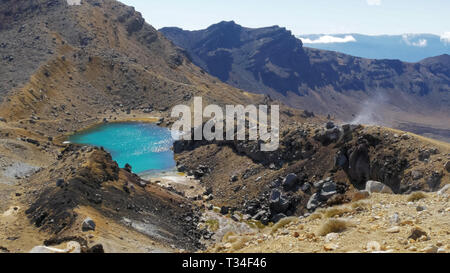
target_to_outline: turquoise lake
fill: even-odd
[[[122,169],[127,163],[131,165],[134,173],[144,173],[155,171],[164,171],[173,169],[176,165],[172,148],[173,144],[173,140],[170,129],[160,127],[147,123],[108,123],[88,130],[77,133],[69,138],[70,143],[85,144],[99,147],[103,147],[106,151],[110,152],[114,160],[118,162],[119,165]]]

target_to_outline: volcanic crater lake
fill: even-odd
[[[79,132],[68,138],[71,143],[91,145],[93,146],[102,147],[111,154],[113,158],[119,165],[122,169],[128,162],[132,167],[132,172],[139,174],[148,174],[166,171],[174,170],[176,165],[172,148],[174,140],[169,129],[160,127],[149,123],[109,123],[100,125],[84,131]]]

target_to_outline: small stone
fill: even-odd
[[[421,212],[421,211],[425,211],[426,209],[426,207],[422,206],[417,206],[416,209],[416,211]]]
[[[331,243],[327,244],[324,245],[324,250],[328,251],[332,251],[338,249],[339,247],[339,245]]]
[[[400,232],[400,228],[397,226],[395,226],[386,230],[387,233],[398,233]]]
[[[234,175],[230,177],[230,182],[234,182],[238,181],[238,176],[236,175]]]
[[[378,242],[374,241],[370,241],[372,242],[368,242],[366,248],[369,251],[379,251],[381,250],[381,246]]]
[[[407,249],[414,252],[417,251],[417,248],[414,246],[412,246]]]
[[[429,253],[436,253],[438,252],[438,248],[436,246],[432,245],[430,246],[429,246],[421,250],[423,251],[420,252]]]
[[[331,244],[325,244],[323,247],[323,249],[327,251],[331,251],[335,250],[339,248],[339,245],[337,244],[333,244],[329,243]]]
[[[238,222],[242,219],[241,218],[238,214],[233,214],[231,217],[231,219],[237,222]]]
[[[82,231],[87,232],[85,231],[95,230],[96,225],[94,221],[90,218],[88,217],[83,221],[82,226]]]
[[[423,235],[416,241],[423,242],[428,241],[430,238],[428,236],[424,235]]]
[[[409,236],[408,239],[411,239],[416,240],[422,237],[423,236],[427,236],[427,233],[420,228],[418,227],[414,227],[411,231]]]
[[[331,233],[327,234],[325,238],[325,242],[327,242],[327,243],[337,239],[339,238],[339,234],[337,233]]]
[[[446,253],[446,250],[442,248],[438,248],[437,253]]]
[[[394,213],[390,218],[390,222],[392,223],[396,223],[395,224],[400,222],[400,218],[398,213]]]
[[[57,179],[56,184],[57,187],[61,187],[64,183],[64,179],[60,178],[61,179]]]

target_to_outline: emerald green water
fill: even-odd
[[[99,147],[103,147],[106,151],[110,152],[114,160],[118,162],[119,165],[122,169],[127,163],[131,165],[133,173],[139,173],[157,171],[163,171],[172,169],[176,166],[172,149],[173,141],[170,130],[152,124],[144,123],[108,123],[76,134],[70,137],[69,141],[73,143],[91,145]]]

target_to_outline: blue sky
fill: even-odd
[[[142,13],[147,22],[158,28],[169,26],[175,26],[190,30],[203,29],[210,25],[224,20],[228,21],[233,20],[237,23],[247,27],[259,27],[275,25],[284,26],[295,34],[332,33],[392,34],[415,33],[430,33],[441,35],[446,32],[450,32],[450,0],[276,0],[153,0],[119,0],[125,4],[133,6]]]

